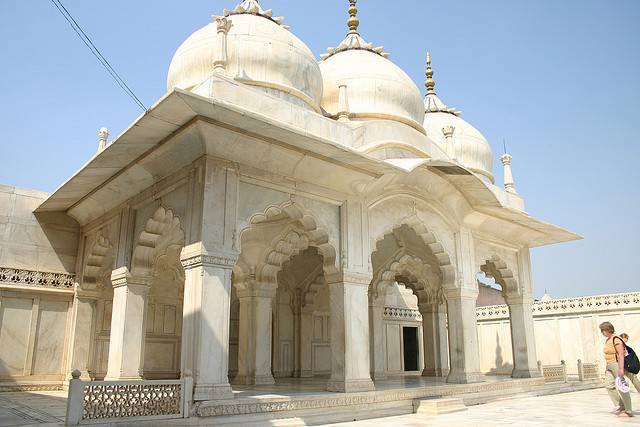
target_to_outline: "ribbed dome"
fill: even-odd
[[[474,172],[486,177],[492,182],[494,182],[492,171],[493,169],[493,156],[490,144],[479,131],[470,124],[458,116],[451,113],[441,112],[427,112],[424,119],[424,127],[428,137],[432,139],[446,152],[446,139],[443,130],[448,127],[453,127],[453,135],[454,159],[459,163]]]
[[[322,92],[322,77],[315,57],[308,47],[284,26],[280,25],[282,18],[272,18],[270,10],[264,11],[255,0],[246,0],[230,12],[225,10],[225,16],[231,23],[227,36],[227,57],[226,74],[240,82],[260,88],[271,94],[312,109],[318,111]],[[179,88],[186,90],[192,90],[212,75],[214,61],[221,56],[216,22],[213,22],[192,34],[178,49],[174,55],[168,72],[167,89]]]
[[[425,86],[427,91],[424,101],[424,120],[423,124],[428,137],[438,144],[443,150],[451,155],[452,159],[474,172],[479,174],[494,182],[493,173],[493,156],[490,144],[478,130],[460,117],[460,112],[454,108],[449,107],[435,94],[435,81],[433,77],[430,54],[427,52],[427,65]],[[448,149],[445,132],[450,133],[453,145],[453,150]]]
[[[424,133],[421,123],[424,113],[421,95],[417,87],[407,74],[392,62],[379,54],[366,50],[359,49],[355,50],[347,50],[332,55],[320,63],[323,80],[323,93],[321,105],[324,110],[335,117],[339,111],[339,85],[346,85],[348,108],[351,119],[381,119],[392,120],[404,123]]]
[[[401,69],[387,58],[388,54],[384,52],[382,47],[375,47],[363,39],[358,32],[358,21],[355,0],[351,0],[349,10],[350,17],[348,21],[349,31],[345,39],[335,48],[330,48],[320,64],[323,81],[323,95],[321,105],[326,112],[335,117],[346,112],[341,110],[348,106],[348,117],[353,120],[381,119],[397,121],[408,125],[423,133],[422,123],[424,112],[420,91],[408,75]],[[343,92],[342,106],[340,104],[340,88],[343,84],[346,88]]]

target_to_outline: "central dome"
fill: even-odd
[[[359,24],[356,13],[355,1],[351,1],[349,23],[349,33],[337,48],[330,48],[320,64],[323,81],[323,93],[321,105],[324,110],[333,117],[337,117],[343,107],[340,103],[340,86],[346,86],[346,102],[348,106],[349,118],[355,120],[379,119],[397,121],[408,125],[425,134],[422,124],[424,109],[420,92],[416,85],[404,71],[388,59],[382,47],[376,47],[362,39],[357,30]]]
[[[322,92],[322,77],[315,56],[305,44],[281,24],[283,17],[272,17],[270,10],[263,10],[256,0],[245,0],[232,11],[225,11],[224,16],[214,19],[226,19],[231,22],[226,35],[226,75],[242,83],[256,87],[266,92],[307,108],[319,111]],[[179,47],[174,55],[169,68],[167,83],[168,92],[174,88],[193,90],[213,74],[214,62],[224,53],[216,20],[194,33]]]

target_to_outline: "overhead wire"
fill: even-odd
[[[86,34],[82,28],[62,3],[61,0],[50,0],[56,8],[69,24],[74,31],[96,58],[112,77],[120,87],[143,111],[147,111],[148,109],[145,105],[117,72],[92,41],[90,37]]]

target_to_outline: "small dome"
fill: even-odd
[[[487,178],[494,183],[493,172],[493,156],[490,144],[479,131],[470,124],[458,116],[450,113],[438,112],[426,113],[424,120],[424,127],[428,137],[433,140],[446,152],[446,138],[443,130],[449,127],[453,127],[453,133],[454,159],[466,168]]]
[[[226,75],[242,83],[259,88],[271,94],[319,112],[319,107],[322,93],[322,77],[315,56],[305,44],[281,24],[282,18],[272,16],[270,10],[264,11],[255,0],[245,0],[232,11],[225,11],[225,16],[231,23],[227,36],[227,54]],[[194,33],[179,47],[174,55],[169,68],[167,83],[168,92],[174,88],[193,90],[212,75],[214,61],[221,56],[216,22],[212,22]]]
[[[357,30],[359,24],[356,14],[355,1],[351,1],[348,34],[338,47],[329,49],[327,54],[322,55],[323,60],[320,65],[323,81],[323,93],[321,106],[329,114],[337,118],[344,106],[348,106],[349,118],[353,120],[392,120],[406,124],[423,133],[422,121],[424,113],[420,91],[408,75],[390,60],[382,47],[375,47],[363,40]],[[341,85],[346,85],[346,105],[340,105],[340,89]]]
[[[493,156],[490,144],[478,130],[460,117],[461,112],[446,105],[435,93],[435,81],[433,77],[430,54],[427,52],[427,77],[425,84],[427,91],[424,101],[424,108],[425,112],[423,124],[428,137],[435,142],[456,161],[473,172],[486,178],[493,183]],[[453,152],[447,146],[447,133],[453,142]]]

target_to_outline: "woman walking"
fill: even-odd
[[[615,330],[613,325],[609,322],[603,322],[599,327],[602,333],[607,339],[604,346],[604,353],[606,361],[605,382],[605,386],[610,397],[614,404],[618,406],[617,413],[619,417],[633,417],[630,395],[629,392],[622,392],[616,389],[616,378],[624,378],[625,373],[624,366],[624,344],[621,338],[614,334]]]

